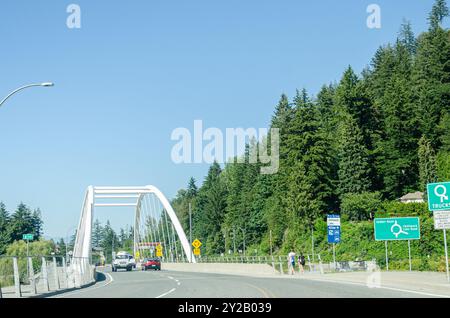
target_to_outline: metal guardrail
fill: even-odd
[[[85,258],[72,258],[68,260],[61,256],[0,256],[0,298],[9,297],[18,297],[33,296],[50,292],[73,288],[78,288],[95,281],[95,267],[90,264],[89,259]]]

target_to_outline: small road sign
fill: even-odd
[[[156,252],[156,256],[158,257],[162,257],[163,256],[162,251],[161,249],[157,249]]]
[[[194,248],[193,252],[195,256],[199,256],[200,254],[200,248]]]
[[[433,212],[434,217],[434,221],[435,229],[438,230],[450,229],[450,211],[437,211]]]
[[[400,240],[415,240],[420,239],[420,222],[418,217],[405,217],[403,218],[379,218],[374,220],[375,234],[375,240],[379,241]]]
[[[156,250],[158,251],[162,251],[162,244],[161,246],[160,244],[156,246]]]
[[[428,206],[430,211],[441,211],[450,210],[450,182],[444,182],[440,183],[436,183],[428,184],[427,186],[428,202]]]
[[[192,242],[192,246],[197,249],[201,247],[200,246],[203,244],[197,239],[196,239]]]
[[[33,240],[33,236],[34,238],[33,234],[23,234],[23,240]]]

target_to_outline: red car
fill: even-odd
[[[152,269],[157,270],[161,270],[161,263],[159,258],[151,258],[147,259],[144,259],[144,260],[142,264],[142,270]]]

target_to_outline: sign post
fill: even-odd
[[[442,182],[440,183],[431,183],[427,185],[428,205],[430,211],[433,211],[434,217],[435,229],[442,229],[444,236],[444,244],[446,264],[447,279],[450,283],[449,263],[448,256],[448,249],[446,235],[446,230],[450,228],[450,182]]]
[[[23,234],[23,240],[26,240],[27,242],[27,260],[29,256],[29,241],[32,240],[33,240],[33,234]],[[27,265],[27,277],[29,277],[29,269]]]
[[[386,239],[385,244],[385,249],[386,265],[386,270],[389,271],[389,265],[388,250],[388,242]]]
[[[418,217],[399,217],[397,218],[378,218],[374,220],[375,234],[375,241],[385,241],[386,259],[386,266],[387,272],[389,269],[388,246],[388,241],[395,241],[406,240],[408,241],[409,257],[410,270],[412,269],[410,245],[411,240],[420,240],[420,221]]]
[[[341,242],[341,229],[340,216],[338,215],[328,215],[327,217],[328,243],[332,244],[333,250],[333,260],[335,271],[337,267],[336,264],[336,260],[335,245]]]
[[[411,254],[411,240],[408,240],[408,247],[409,263],[409,267],[411,273],[412,270]]]
[[[444,243],[445,251],[446,265],[447,279],[449,283],[450,281],[449,269],[448,254],[447,242],[446,235],[446,229],[443,230],[444,234]]]

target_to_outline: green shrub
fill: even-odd
[[[345,194],[342,199],[341,208],[341,214],[347,217],[350,221],[366,220],[370,219],[371,214],[373,216],[375,212],[379,211],[382,206],[381,194],[378,192],[366,192],[359,194]]]

